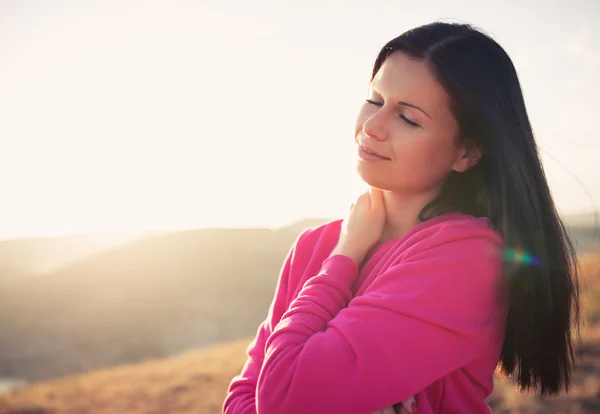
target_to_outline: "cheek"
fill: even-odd
[[[421,187],[425,188],[435,184],[445,177],[451,170],[455,155],[453,147],[444,139],[430,135],[426,136],[420,135],[403,141],[399,140],[394,147],[394,151],[396,158],[393,168],[395,178],[399,180],[410,187],[416,188]]]

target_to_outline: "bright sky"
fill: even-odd
[[[600,91],[600,2],[595,0],[547,1],[348,1],[246,0],[133,1],[0,0],[0,238],[94,232],[178,229],[219,226],[277,226],[310,216],[340,216],[363,186],[354,172],[355,156],[352,140],[353,121],[363,100],[373,60],[383,43],[412,27],[438,19],[452,19],[474,23],[495,37],[511,56],[518,70],[539,146],[576,176],[577,180],[546,155],[543,162],[558,205],[562,212],[592,211],[593,206],[579,179],[600,206],[600,139],[597,128]]]

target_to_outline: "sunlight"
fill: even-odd
[[[220,30],[210,22],[200,30],[194,22],[178,14],[185,26],[173,25],[150,12],[137,21],[137,31],[131,31],[127,13],[105,12],[77,20],[78,9],[71,10],[40,22],[24,41],[28,51],[26,55],[14,51],[15,64],[8,72],[14,80],[0,105],[13,116],[3,128],[5,136],[20,136],[19,147],[11,146],[21,160],[17,168],[21,173],[21,225],[5,230],[4,237],[50,235],[89,232],[160,230],[213,226],[276,226],[311,215],[334,214],[349,199],[343,193],[333,194],[321,186],[347,179],[353,167],[350,127],[355,105],[343,105],[325,119],[315,115],[312,125],[297,125],[300,113],[309,111],[310,102],[306,99],[290,100],[283,105],[273,105],[273,85],[283,84],[298,68],[274,61],[272,72],[265,78],[264,65],[246,64],[250,52],[241,47],[236,55],[224,55],[217,45],[210,44],[202,34]],[[293,91],[308,90],[318,73],[305,73],[297,78]],[[344,128],[332,127],[333,121],[345,118]],[[207,59],[220,61],[219,68],[207,64]],[[109,23],[111,32],[95,31]],[[262,78],[266,86],[247,81]],[[339,150],[345,139],[349,151]],[[244,22],[253,29],[253,21]]]
[[[306,13],[305,9],[273,10],[241,4],[237,14],[216,3],[212,5],[150,2],[144,9],[131,2],[122,2],[120,7],[58,4],[42,8],[13,7],[0,12],[0,32],[7,57],[0,67],[0,143],[0,186],[4,191],[0,214],[0,238],[115,231],[138,231],[227,226],[276,226],[309,217],[339,216],[364,185],[353,173],[355,156],[352,140],[354,117],[363,98],[373,57],[384,40],[417,17],[408,17],[398,26],[378,25],[367,32],[353,30],[364,17],[360,9],[350,9],[338,34],[328,33],[329,20],[336,15],[336,7],[324,7],[310,34],[290,26],[293,13]],[[594,152],[567,145],[556,132],[575,133],[583,142],[593,126],[585,114],[589,105],[549,108],[583,114],[576,126],[549,112],[544,101],[546,87],[536,65],[563,52],[573,58],[573,76],[580,78],[598,66],[597,54],[580,33],[549,56],[537,54],[536,60],[518,44],[510,45],[510,34],[502,34],[521,65],[526,95],[530,97],[532,118],[540,136],[540,147],[552,154],[582,180],[591,194],[600,194],[599,170],[588,168],[594,164]],[[590,210],[590,201],[563,168],[544,158],[558,206],[565,212]]]

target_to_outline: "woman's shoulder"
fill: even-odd
[[[490,244],[502,245],[502,237],[499,232],[495,230],[493,225],[489,219],[484,217],[476,217],[461,213],[451,213],[429,219],[419,225],[408,235],[407,240],[410,244],[419,244],[425,247],[431,247],[442,244],[465,241],[478,242],[486,244]]]
[[[339,237],[341,230],[342,219],[332,219],[321,224],[305,227],[300,233],[296,240],[294,247],[296,251],[301,250],[314,250],[324,248],[328,248],[333,244],[333,248],[339,239]]]
[[[416,226],[403,237],[401,244],[402,250],[412,247],[429,248],[437,245],[468,240],[477,244],[486,244],[503,245],[502,237],[488,218],[459,213],[448,213],[427,220]],[[323,223],[305,228],[301,231],[294,244],[294,250],[314,252],[323,250],[329,252],[334,248],[339,239],[343,219],[333,219]]]
[[[288,269],[288,280],[290,292],[295,292],[294,296],[307,279],[318,272],[323,262],[331,253],[338,243],[342,220],[332,220],[318,225],[307,227],[300,231],[288,254],[286,265]]]
[[[427,260],[432,257],[440,261],[440,255],[453,257],[453,260],[461,257],[470,262],[491,257],[497,259],[502,254],[503,242],[501,235],[494,228],[491,222],[486,218],[476,217],[460,213],[452,213],[435,217],[425,221],[416,226],[401,239],[390,244],[388,249],[384,249],[386,257],[390,257],[393,264],[415,260]]]

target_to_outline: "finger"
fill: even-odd
[[[354,205],[359,207],[362,209],[367,208],[367,210],[370,206],[370,198],[371,198],[369,190],[367,190],[358,197],[354,204]]]
[[[379,189],[372,187],[370,187],[369,192],[370,192],[371,206],[372,208],[376,209],[383,208],[384,204],[383,191]]]
[[[396,412],[393,406],[390,406],[381,411],[382,414],[396,414]]]

